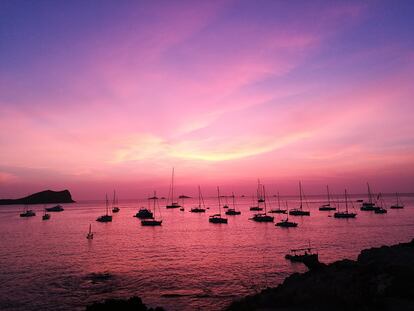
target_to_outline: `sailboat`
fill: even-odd
[[[382,195],[383,194],[379,193],[377,198],[380,202],[380,206],[376,206],[376,210],[375,208],[374,213],[379,214],[383,214],[387,213],[387,209],[385,207],[385,203],[382,197]]]
[[[109,215],[109,204],[107,194],[106,196],[106,214],[97,218],[96,221],[101,222],[112,222],[112,215]]]
[[[219,212],[220,213],[209,216],[209,222],[217,224],[227,224],[227,218],[225,218],[221,217],[221,207],[220,194],[219,187],[217,187],[218,198],[218,202]]]
[[[93,233],[91,230],[91,225],[90,223],[88,234],[87,232],[86,238],[89,240],[93,239],[94,234]]]
[[[286,214],[287,210],[285,209],[281,209],[280,202],[280,196],[278,191],[277,194],[278,207],[277,209],[273,209],[268,212],[271,213],[277,213]]]
[[[227,215],[240,215],[241,213],[241,211],[236,210],[235,197],[234,193],[232,193],[233,208],[229,208],[225,213]]]
[[[298,225],[297,223],[289,221],[289,214],[287,213],[286,219],[279,222],[275,224],[275,226],[282,227],[297,227]],[[289,210],[287,201],[285,203],[287,211],[288,210]]]
[[[180,197],[179,195],[179,200],[181,197],[182,203],[182,204],[180,208],[180,211],[184,211],[185,210],[184,206],[185,204],[185,200],[187,197],[183,195],[181,195]]]
[[[362,205],[360,209],[362,211],[375,211],[377,207],[376,208],[375,203],[372,198],[372,195],[369,183],[367,183],[368,193],[368,202],[362,202]]]
[[[261,211],[264,209],[258,205],[255,200],[255,198],[256,198],[258,197],[253,194],[252,197],[253,203],[251,207],[250,206],[250,211]]]
[[[299,182],[300,198],[300,207],[289,211],[289,215],[294,216],[310,216],[310,211],[307,211],[303,210],[303,192],[301,184],[301,182]]]
[[[148,208],[142,207],[139,210],[134,216],[135,217],[142,219],[148,219],[153,218],[154,215],[153,214],[150,209],[150,201],[155,199],[149,197],[148,200]]]
[[[153,218],[143,219],[141,221],[141,225],[144,226],[161,226],[162,222],[162,220],[156,220],[155,217],[152,217]],[[156,196],[156,191],[154,191],[153,207],[154,215],[155,216],[155,211],[158,206],[159,213],[161,213],[160,210],[159,206],[158,199]]]
[[[264,213],[260,213],[256,214],[250,219],[257,222],[272,222],[274,221],[274,217],[269,215],[267,215],[266,201],[265,188],[263,185],[263,197],[264,209]]]
[[[225,200],[225,204],[223,206],[224,209],[228,209],[229,208],[228,201],[228,196],[226,195],[224,196]]]
[[[258,180],[257,197],[257,202],[259,203],[263,203],[265,202],[264,193],[264,189],[263,185],[261,185],[259,178]]]
[[[42,220],[49,220],[51,216],[50,214],[46,213],[47,209],[45,207],[44,212],[44,214],[42,216]]]
[[[118,198],[117,198],[115,190],[114,189],[113,198],[112,207],[112,211],[113,213],[117,213],[121,210],[120,209],[118,206]]]
[[[190,212],[195,213],[204,213],[206,211],[203,197],[201,191],[200,186],[198,186],[198,202],[199,202],[197,207],[191,208]]]
[[[24,209],[22,213],[20,213],[20,217],[32,217],[36,215],[34,211],[33,210],[29,210],[27,204],[25,204]]]
[[[339,211],[334,213],[334,218],[355,218],[357,214],[356,213],[352,213],[348,211],[348,198],[346,188],[345,190],[345,211]]]
[[[175,208],[179,208],[181,207],[178,202],[174,202],[174,169],[173,167],[172,171],[171,188],[170,186],[171,202],[169,203],[168,204],[170,197],[168,197],[167,202],[166,208],[169,209]]]
[[[400,209],[404,208],[404,205],[399,198],[399,196],[397,192],[396,194],[396,204],[390,206],[391,209]]]
[[[336,208],[332,206],[331,205],[330,194],[329,190],[329,186],[327,184],[326,189],[327,187],[327,193],[328,199],[327,203],[323,205],[320,207],[319,208],[320,211],[329,211],[336,210]]]

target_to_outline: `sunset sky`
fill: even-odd
[[[273,191],[291,194],[297,193],[297,182],[301,179],[307,193],[324,193],[326,183],[339,193],[345,186],[352,192],[364,192],[367,180],[376,191],[393,192],[414,192],[414,1],[101,1],[0,1],[0,197],[14,197],[46,189],[70,189],[75,199],[101,198],[116,188],[121,199],[144,196],[155,188],[166,196],[173,166],[176,172],[177,193],[196,193],[198,183],[210,194],[218,184],[226,191],[251,194],[259,177]]]

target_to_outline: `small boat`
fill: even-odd
[[[345,191],[345,211],[342,212],[340,211],[334,213],[334,218],[355,218],[357,214],[348,211],[348,198],[346,188]]]
[[[198,186],[198,199],[199,203],[197,207],[191,208],[190,212],[195,213],[205,213],[206,209],[205,208],[204,200],[202,195],[200,186]]]
[[[362,202],[362,206],[360,208],[361,211],[375,211],[377,208],[375,203],[372,198],[372,195],[371,190],[369,184],[370,183],[367,183],[368,193],[368,202]]]
[[[306,261],[318,261],[318,253],[314,252],[313,252],[311,247],[307,247],[309,248],[292,249],[290,254],[285,255],[285,258],[293,262],[302,262],[302,263]]]
[[[143,219],[141,221],[141,225],[144,226],[161,226],[162,222],[162,219],[156,220],[155,217],[151,217],[153,218],[149,218]],[[159,212],[161,218],[161,214],[159,206],[158,199],[153,199],[153,207],[154,215],[157,207]],[[156,197],[156,193],[154,190],[154,197]]]
[[[46,209],[44,209],[44,214],[42,216],[42,220],[49,220],[51,216],[50,214],[46,213]]]
[[[219,224],[227,224],[227,218],[223,218],[221,215],[221,205],[220,196],[219,187],[217,187],[218,198],[218,202],[219,212],[220,213],[209,216],[209,221],[210,223]]]
[[[404,205],[399,198],[399,196],[397,192],[396,194],[396,204],[390,206],[391,209],[403,209],[404,207]]]
[[[86,238],[89,240],[93,239],[94,235],[92,231],[91,230],[91,225],[90,223],[88,234],[87,232]]]
[[[141,207],[137,213],[133,216],[141,219],[146,219],[153,218],[153,214],[150,210],[149,208]]]
[[[356,202],[361,203],[363,202],[363,199],[357,199]]]
[[[169,209],[180,208],[181,206],[178,202],[174,202],[174,167],[172,170],[172,176],[170,188],[169,195],[167,199],[167,203],[166,208]],[[171,193],[171,197],[170,196]],[[171,202],[170,200],[171,199]]]
[[[264,213],[259,213],[254,215],[251,219],[252,220],[258,222],[272,222],[274,221],[274,217],[269,215],[267,215],[266,200],[265,189],[263,185],[263,193]]]
[[[329,211],[336,210],[336,208],[332,206],[331,205],[330,194],[329,190],[329,186],[327,184],[326,189],[327,187],[327,193],[328,199],[327,203],[319,207],[319,211]]]
[[[289,211],[289,215],[294,216],[310,216],[310,211],[303,210],[303,192],[301,184],[301,182],[299,182],[300,198],[300,207]],[[306,203],[307,205],[307,202]]]
[[[380,205],[375,207],[377,208],[374,211],[375,214],[385,214],[387,213],[387,209],[385,207],[385,203],[382,197],[382,195],[380,192],[377,199],[380,201]]]
[[[288,215],[289,215],[288,213],[286,219],[279,222],[275,224],[275,226],[287,228],[292,227],[297,227],[298,225],[297,223],[290,221],[289,220]],[[286,207],[288,211],[288,205],[287,201],[285,202],[286,206]]]
[[[234,208],[230,208],[224,213],[227,215],[240,215],[241,213],[241,211],[236,210],[235,197],[234,193],[232,193],[233,207]]]
[[[280,202],[280,196],[278,191],[277,194],[278,207],[277,209],[273,209],[269,211],[269,213],[273,213],[286,214],[287,212],[287,210],[285,209],[281,209]]]
[[[121,210],[120,209],[118,206],[118,198],[117,198],[115,190],[114,191],[113,196],[112,207],[112,211],[113,213],[117,213]]]
[[[46,211],[49,212],[60,212],[64,211],[64,209],[61,205],[57,205],[49,208],[46,208]]]
[[[96,221],[101,222],[112,222],[112,215],[109,215],[109,204],[107,194],[106,196],[106,214],[97,218]]]
[[[26,204],[22,213],[20,213],[20,217],[31,217],[36,216],[35,212],[33,210],[29,210],[27,205]]]

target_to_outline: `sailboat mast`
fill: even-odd
[[[278,202],[279,211],[281,206],[280,205],[280,197],[279,192],[277,192]]]
[[[266,197],[265,191],[265,187],[264,185],[262,186],[263,190],[263,195],[264,203],[265,215],[267,212]]]
[[[174,169],[173,167],[172,174],[172,178],[171,187],[172,189],[171,188],[172,194],[172,204],[174,201]]]
[[[219,187],[217,187],[218,199],[219,211],[220,216],[221,214],[221,207],[220,196]]]
[[[153,208],[154,214],[155,216],[155,210],[156,202],[155,204],[156,198],[156,191],[154,191],[153,204]]]
[[[115,189],[113,192],[113,196],[112,207],[114,207],[116,203],[115,204],[116,200],[115,202],[116,198]]]
[[[300,208],[302,211],[302,203],[303,205],[302,200],[303,202],[302,193],[302,189],[301,182],[299,182],[300,197]]]
[[[108,197],[106,193],[106,215],[108,215]]]
[[[200,186],[198,186],[198,196],[199,204],[199,208],[201,208],[201,193]]]
[[[330,205],[330,196],[329,187],[327,184],[327,189],[328,201],[328,205]]]
[[[367,185],[368,191],[369,203],[372,204],[372,196],[369,184],[368,182]]]
[[[345,200],[346,212],[348,215],[348,205],[347,192],[345,188]]]
[[[233,206],[234,209],[236,209],[235,202],[235,197],[234,192],[232,192]]]

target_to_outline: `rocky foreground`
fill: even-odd
[[[141,298],[135,296],[126,300],[122,299],[108,299],[102,302],[98,302],[93,304],[86,307],[86,311],[164,311],[164,309],[160,307],[153,308],[149,308],[142,302]]]
[[[275,288],[268,288],[255,295],[249,296],[232,303],[226,310],[293,310],[297,311],[304,310],[414,310],[414,238],[411,242],[390,246],[386,246],[364,250],[359,255],[357,261],[343,260],[327,265],[322,264],[311,267],[310,271],[301,274],[296,273],[286,278],[282,284]]]

